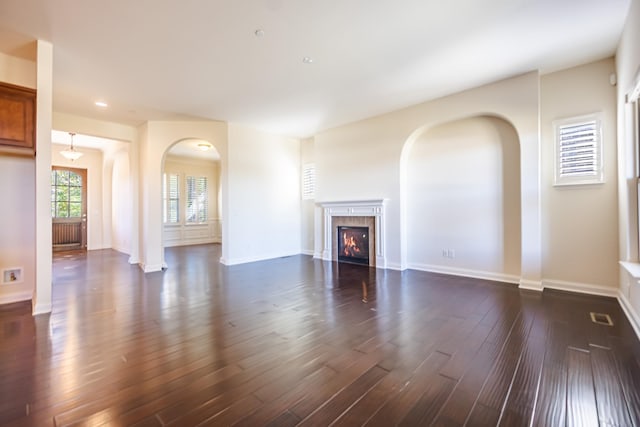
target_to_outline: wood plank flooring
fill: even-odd
[[[386,426],[393,425],[412,426],[640,426],[640,343],[615,299],[549,291],[542,293],[522,291],[513,285],[413,271],[377,271],[364,266],[331,264],[302,255],[230,267],[219,265],[219,244],[166,249],[169,270],[145,275],[122,254],[109,250],[54,255],[53,313],[32,318],[29,303],[0,306],[0,426]],[[594,324],[589,312],[610,314],[614,326]]]

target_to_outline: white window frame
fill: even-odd
[[[302,168],[302,175],[301,190],[302,200],[315,200],[315,163],[305,163]]]
[[[601,112],[553,121],[555,145],[555,162],[554,185],[556,186],[577,185],[604,184],[604,162]],[[561,131],[566,128],[591,123],[592,121],[595,126],[595,134],[592,142],[595,156],[593,170],[586,172],[562,173],[561,154],[562,145],[561,142]]]
[[[179,173],[165,172],[163,175],[163,224],[174,225],[180,224],[180,217],[181,191],[180,189],[181,177]],[[176,192],[175,197],[171,197],[169,189],[169,182],[172,176],[175,176],[176,182]],[[176,201],[176,216],[175,221],[171,221],[170,214],[170,206],[172,201]]]
[[[186,204],[185,209],[185,224],[203,224],[208,222],[209,218],[209,187],[208,178],[205,176],[200,176],[188,175],[185,180],[185,200]],[[204,186],[203,192],[199,193],[198,190],[200,186]],[[190,185],[193,185],[193,191],[190,191]],[[191,180],[193,184],[189,184]],[[202,218],[200,215],[202,213]]]

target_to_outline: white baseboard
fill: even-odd
[[[315,257],[314,251],[312,250],[303,250],[300,252],[304,255],[313,256]]]
[[[148,273],[162,271],[163,266],[160,262],[160,264],[149,265],[149,264],[140,263],[139,265],[141,269],[142,269],[144,273]]]
[[[386,269],[397,271],[402,271],[406,269],[406,266],[404,269],[403,267],[400,263],[396,263],[388,262],[387,263]]]
[[[52,312],[52,305],[53,304],[50,303],[46,304],[37,304],[33,305],[32,312],[33,315],[47,314]]]
[[[23,290],[21,291],[12,292],[0,295],[0,305],[4,304],[8,304],[25,301],[32,300],[33,296],[33,290]]]
[[[444,274],[488,280],[516,284],[520,284],[520,277],[506,274],[475,270],[464,269],[444,266],[423,264],[411,264],[407,266],[410,269],[429,272]]]
[[[618,298],[620,304],[624,312],[632,326],[639,340],[640,338],[640,316],[634,309],[631,303],[625,295],[620,291]]]
[[[300,253],[282,253],[284,254],[272,255],[267,255],[251,257],[226,259],[227,258],[220,257],[220,262],[224,265],[230,266],[254,262],[269,260],[297,255]]]
[[[594,295],[612,297],[617,298],[619,293],[617,287],[610,287],[599,285],[581,283],[556,280],[550,280],[546,279],[542,282],[544,288],[548,288],[553,289],[580,293]]]
[[[534,291],[541,292],[544,290],[544,286],[542,281],[536,281],[524,279],[520,279],[519,282],[519,288],[522,289]]]

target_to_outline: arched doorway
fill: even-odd
[[[199,139],[188,138],[178,141],[167,149],[163,158],[162,173],[162,205],[163,247],[180,246],[222,242],[221,173],[220,153],[210,142]]]

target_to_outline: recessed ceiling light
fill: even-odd
[[[108,104],[106,102],[102,101],[97,101],[96,100],[95,105],[99,107],[104,108],[108,107]]]
[[[303,56],[302,62],[306,64],[310,64],[314,62],[312,58],[307,56],[305,56],[304,58]]]
[[[265,33],[263,29],[256,29],[254,33],[256,37],[260,37],[264,36]]]

